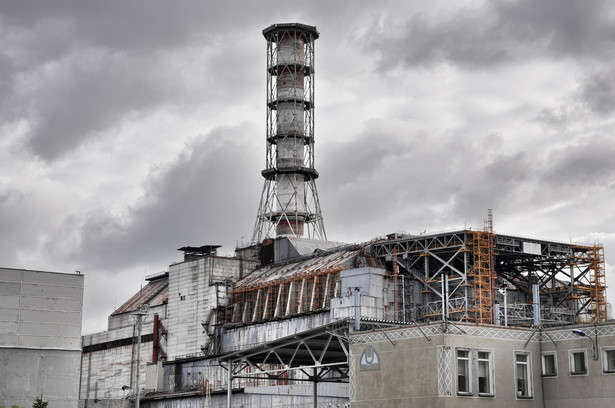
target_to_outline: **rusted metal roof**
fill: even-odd
[[[320,270],[324,270],[350,263],[361,250],[356,248],[350,249],[341,249],[338,251],[297,261],[297,262],[281,265],[272,265],[257,269],[236,284],[234,288],[238,288],[264,284],[273,281],[289,277],[294,275],[307,273]]]
[[[154,280],[150,282],[121,306],[112,313],[112,315],[116,315],[128,312],[130,312],[140,305],[147,304],[151,307],[161,305],[167,302],[168,296],[168,275],[163,278]]]

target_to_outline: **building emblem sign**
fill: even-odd
[[[371,346],[367,346],[361,355],[360,362],[360,371],[369,371],[380,370],[380,363],[378,354],[375,349]]]

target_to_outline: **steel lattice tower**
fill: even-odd
[[[320,36],[315,27],[296,23],[288,24],[275,24],[263,30],[263,34],[267,42],[267,83],[266,166],[262,173],[265,180],[254,230],[252,242],[256,243],[267,237],[282,236],[292,236],[326,240],[326,236],[315,181],[319,176],[314,167],[314,41]]]

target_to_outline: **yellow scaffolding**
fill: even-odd
[[[602,245],[590,246],[585,246],[575,245],[573,248],[573,258],[572,263],[577,265],[582,264],[587,264],[588,272],[588,281],[587,285],[583,285],[578,282],[574,285],[575,291],[586,290],[589,294],[591,304],[590,309],[592,316],[592,320],[596,322],[605,322],[608,318],[607,314],[606,285],[604,249]]]

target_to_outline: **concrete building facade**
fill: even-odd
[[[0,268],[0,406],[31,406],[36,398],[40,396],[52,406],[78,407],[79,374],[81,355],[81,336],[84,276],[79,274],[72,274],[5,268]]]
[[[226,305],[228,288],[248,270],[254,269],[256,262],[239,258],[217,256],[217,246],[206,245],[201,247],[183,247],[184,260],[170,265],[168,271],[147,276],[148,284],[109,316],[108,331],[83,336],[83,359],[81,365],[81,383],[79,395],[82,407],[126,407],[135,398],[137,386],[144,392],[157,390],[203,388],[205,377],[198,375],[198,370],[180,364],[175,372],[176,364],[162,364],[170,358],[183,362],[190,361],[212,347],[211,339],[217,322],[219,308]],[[141,350],[137,352],[138,339],[134,311],[141,307],[148,309],[141,331]]]
[[[351,407],[405,407],[410,406],[433,407],[506,407],[569,408],[583,406],[611,408],[615,400],[614,376],[615,362],[615,323],[606,323],[594,326],[577,326],[538,330],[477,325],[439,323],[435,324],[351,334],[351,356],[349,362],[351,367],[350,394]]]

